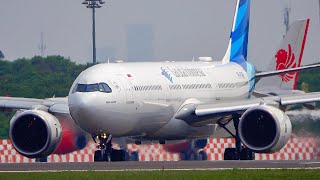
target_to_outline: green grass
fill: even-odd
[[[206,171],[202,170],[184,171],[138,171],[96,171],[74,172],[69,171],[67,172],[47,172],[29,173],[25,172],[21,173],[0,173],[0,180],[7,179],[33,179],[75,179],[107,179],[105,180],[114,179],[156,179],[211,179],[220,179],[218,180],[224,179],[228,180],[233,179],[274,179],[272,180],[281,179],[320,179],[320,170],[296,170],[298,169],[290,170],[238,170],[215,170],[211,171],[207,170]]]

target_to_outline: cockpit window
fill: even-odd
[[[105,83],[96,83],[94,84],[77,84],[76,87],[76,92],[98,92],[96,91],[100,92],[111,93],[112,91],[112,89]]]
[[[86,89],[87,85],[85,84],[77,84],[76,91],[77,92],[86,92]]]
[[[111,93],[112,91],[112,89],[105,83],[101,83],[100,82],[99,87],[102,87],[104,90],[104,92]]]
[[[86,92],[90,92],[101,91],[99,89],[99,85],[97,84],[88,84],[86,90]]]

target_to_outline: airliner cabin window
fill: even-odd
[[[97,83],[93,84],[77,84],[76,92],[100,92],[111,93],[112,91],[112,89],[105,83]]]

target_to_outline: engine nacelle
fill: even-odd
[[[254,107],[247,110],[242,116],[239,123],[239,135],[242,142],[245,146],[255,152],[262,153],[273,153],[278,151],[284,147],[288,141],[290,137],[292,130],[292,125],[290,120],[288,116],[282,111],[278,108],[266,105],[262,105],[260,106]]]
[[[60,143],[62,135],[62,129],[58,119],[54,116],[47,112],[39,110],[25,110],[27,111],[17,113],[13,117],[10,122],[10,131],[9,133],[11,141],[15,149],[21,154],[29,158],[36,158],[45,157],[49,155],[54,152]]]

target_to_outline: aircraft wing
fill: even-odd
[[[26,109],[24,110],[33,109],[47,109],[49,112],[54,113],[69,114],[68,101],[67,103],[68,99],[67,97],[63,98],[52,98],[44,99],[26,98],[6,97],[0,97],[0,110],[4,111],[9,110],[13,110]]]
[[[260,98],[256,98],[245,100],[218,102],[206,104],[190,104],[186,105],[182,108],[176,113],[175,118],[183,120],[192,125],[196,125],[212,123],[217,123],[222,117],[226,117],[234,113],[239,113],[241,114],[247,110],[253,107],[264,104],[269,105],[281,107],[285,107],[289,105],[301,104],[313,102],[320,101],[320,93],[311,93],[291,95],[275,96]]]

